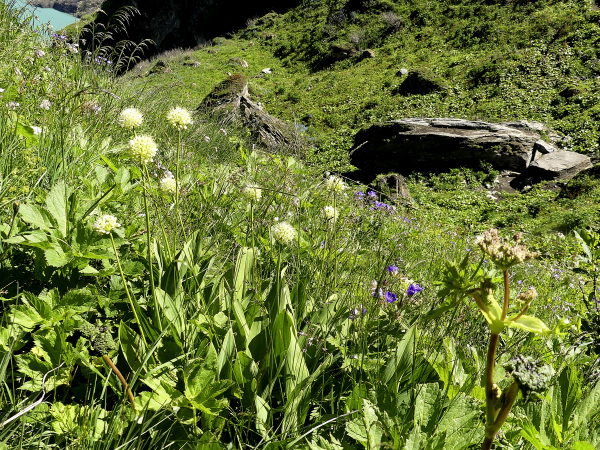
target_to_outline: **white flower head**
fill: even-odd
[[[141,135],[135,137],[129,141],[129,157],[139,163],[145,165],[152,161],[157,152],[157,146],[152,137],[145,135]]]
[[[11,101],[7,103],[6,106],[8,109],[15,110],[19,107],[20,107],[20,103],[12,101]]]
[[[333,192],[336,193],[342,193],[346,188],[344,181],[340,178],[334,175],[330,175],[325,182],[325,185],[328,190]]]
[[[112,230],[121,226],[117,221],[116,217],[112,215],[103,215],[98,217],[94,223],[93,226],[94,231],[101,234],[110,234]]]
[[[167,175],[160,180],[160,189],[164,192],[170,194],[175,194],[177,187],[176,179],[171,175],[171,176]]]
[[[40,103],[39,107],[45,110],[49,110],[51,106],[51,102],[49,100],[45,99]]]
[[[42,128],[36,126],[32,126],[32,128],[35,136],[36,135],[40,135],[42,132]]]
[[[275,239],[280,242],[284,244],[290,244],[296,237],[296,231],[294,227],[290,224],[286,222],[277,222],[272,228],[272,232]]]
[[[254,185],[247,185],[242,191],[243,196],[249,200],[255,202],[259,201],[262,195],[262,190],[256,186]]]
[[[35,57],[39,59],[45,56],[45,52],[44,51],[40,49],[36,49],[34,52]]]
[[[129,129],[133,129],[140,126],[143,120],[143,115],[138,109],[134,108],[127,108],[122,111],[119,116],[118,121],[119,125],[124,128]]]
[[[187,126],[193,124],[193,120],[189,111],[185,109],[180,107],[171,108],[166,117],[169,124],[175,128],[180,131],[187,129]]]
[[[323,209],[323,214],[326,220],[329,221],[335,221],[338,217],[339,213],[337,209],[335,207],[331,206],[325,206]]]

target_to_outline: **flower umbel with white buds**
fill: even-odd
[[[154,156],[156,155],[157,149],[156,143],[154,142],[153,138],[147,135],[139,135],[130,140],[128,146],[130,158],[143,165],[147,165],[148,163],[153,161]]]
[[[94,223],[93,226],[94,231],[101,234],[110,234],[112,230],[121,226],[117,221],[116,217],[112,215],[103,215],[98,217]]]
[[[325,206],[323,209],[323,214],[326,220],[329,221],[335,221],[338,217],[339,214],[337,209],[335,207],[331,206]]]
[[[294,227],[290,224],[286,222],[279,222],[272,227],[272,232],[275,239],[281,243],[286,244],[290,244],[296,237],[296,231]]]
[[[126,129],[133,129],[142,125],[143,119],[143,115],[138,109],[134,108],[127,108],[122,111],[119,116],[118,121],[120,126]]]
[[[193,124],[193,120],[189,111],[181,107],[171,108],[166,117],[169,124],[175,128],[180,131],[187,129],[187,126]]]
[[[515,244],[511,245],[507,242],[500,239],[499,233],[497,229],[490,229],[485,232],[478,243],[483,252],[489,256],[494,264],[501,270],[505,270],[513,266],[538,256],[536,252],[530,252],[522,245],[520,245],[523,235],[522,233],[515,234],[513,238]]]
[[[161,191],[162,191],[169,194],[175,194],[177,187],[176,179],[171,175],[172,176],[167,176],[163,177],[160,181],[160,187]]]
[[[262,190],[256,186],[254,185],[247,185],[242,191],[242,195],[247,199],[253,202],[256,202],[260,200],[262,195]]]

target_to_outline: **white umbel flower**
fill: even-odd
[[[287,244],[291,243],[296,237],[296,231],[294,227],[290,224],[286,222],[279,222],[272,227],[272,231],[274,238],[278,241],[282,243]]]
[[[140,126],[143,120],[143,115],[138,109],[134,108],[127,108],[122,111],[119,116],[118,121],[120,126],[126,129],[133,129]]]
[[[187,129],[187,126],[193,124],[193,120],[189,111],[185,109],[180,107],[171,108],[166,117],[169,124],[175,128],[180,131]]]
[[[98,217],[94,223],[93,226],[94,231],[101,234],[110,234],[112,230],[121,226],[117,221],[116,217],[112,215],[103,215]]]
[[[164,176],[160,181],[160,189],[164,192],[170,194],[175,194],[177,188],[177,184],[175,178],[172,176]]]
[[[323,216],[324,214],[326,220],[331,221],[335,221],[339,215],[338,211],[335,207],[331,206],[325,206],[323,209]]]
[[[346,186],[343,180],[336,176],[332,175],[325,181],[325,185],[327,189],[335,193],[339,193],[343,192],[346,188]]]
[[[48,110],[51,108],[51,102],[47,99],[42,100],[42,101],[39,106],[41,109]]]
[[[249,185],[243,189],[242,192],[243,196],[249,200],[255,202],[259,201],[262,195],[262,190],[256,186],[252,185]]]
[[[143,165],[145,165],[152,161],[157,151],[157,146],[152,137],[145,135],[135,136],[128,144],[130,158]]]

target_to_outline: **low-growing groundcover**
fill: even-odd
[[[108,54],[87,55],[58,34],[46,42],[0,5],[0,82],[1,208],[0,445],[4,448],[294,448],[321,449],[362,448],[477,448],[495,442],[496,448],[591,449],[600,446],[597,352],[598,344],[597,280],[600,239],[594,229],[566,235],[527,232],[522,241],[539,255],[526,254],[519,234],[512,245],[510,230],[478,236],[489,222],[452,219],[452,211],[476,205],[428,205],[426,199],[454,184],[467,200],[480,192],[463,186],[456,174],[413,184],[423,190],[415,204],[402,205],[296,158],[255,150],[237,125],[194,113],[157,91],[143,91],[114,77]]]

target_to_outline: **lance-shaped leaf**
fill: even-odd
[[[518,328],[527,331],[540,334],[549,334],[551,331],[541,320],[531,316],[523,315],[517,319],[513,320],[509,318],[505,322],[506,326],[514,328]]]

